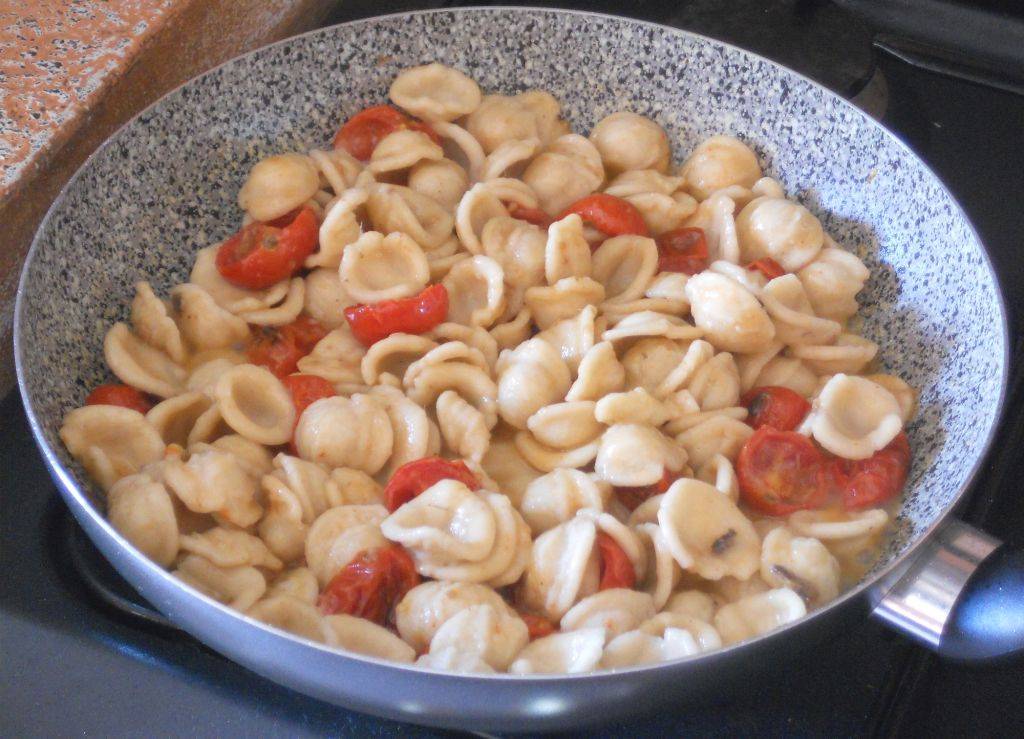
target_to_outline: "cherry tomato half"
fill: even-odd
[[[446,288],[439,283],[427,287],[416,296],[397,300],[387,300],[372,304],[360,304],[344,308],[345,317],[356,339],[366,346],[370,346],[380,340],[394,333],[401,332],[413,334],[421,334],[429,331],[444,321],[447,315],[449,300]]]
[[[855,461],[837,460],[839,471],[835,473],[840,490],[843,506],[849,510],[857,510],[879,505],[897,496],[904,486],[909,470],[911,452],[906,434],[901,432],[884,448],[868,459]]]
[[[603,590],[615,588],[633,588],[636,581],[636,573],[628,556],[619,544],[609,535],[602,531],[597,533],[596,544],[598,548],[600,559],[600,577],[599,590]]]
[[[519,612],[519,615],[526,624],[528,629],[529,640],[532,641],[552,634],[557,630],[555,625],[545,617],[525,612]]]
[[[440,138],[428,124],[413,119],[390,105],[379,105],[367,108],[353,116],[341,126],[333,141],[333,148],[343,148],[359,160],[366,161],[370,159],[374,150],[381,140],[394,131],[402,129],[418,130],[426,134],[436,143],[441,144]]]
[[[120,384],[106,384],[98,386],[90,392],[85,401],[85,405],[110,405],[123,407],[135,410],[143,414],[147,413],[153,406],[142,392],[131,386]]]
[[[687,227],[668,231],[658,236],[656,240],[659,256],[658,271],[679,272],[691,275],[696,274],[707,268],[709,254],[705,234],[702,229],[694,227]]]
[[[796,429],[805,418],[811,407],[807,400],[791,389],[779,386],[764,386],[751,389],[741,397],[740,402],[750,412],[746,422],[756,429],[766,425],[781,431],[791,431]]]
[[[480,484],[476,477],[461,460],[448,460],[438,457],[426,457],[402,465],[395,471],[384,490],[385,505],[389,511],[393,512],[441,480],[446,479],[453,479],[463,483],[472,490],[479,490]]]
[[[617,498],[628,510],[633,511],[649,498],[665,493],[678,476],[666,470],[660,480],[652,485],[632,487],[615,487],[615,493]]]
[[[803,435],[790,431],[781,431],[762,425],[739,451],[736,468],[742,500],[753,509],[770,516],[783,516],[798,510],[818,508],[826,502],[828,487],[824,455]]]
[[[281,378],[282,383],[291,395],[296,412],[296,423],[305,409],[315,401],[336,395],[334,387],[325,379],[316,375],[292,374]]]
[[[244,227],[219,247],[216,256],[216,267],[223,278],[237,286],[252,290],[264,289],[292,276],[301,268],[305,259],[317,249],[319,224],[312,208],[304,207],[287,216],[269,223],[253,222]]]
[[[367,619],[383,625],[393,608],[408,591],[420,583],[421,579],[408,552],[401,545],[393,544],[360,553],[333,577],[318,599],[319,610],[326,615],[343,613]]]
[[[603,193],[596,193],[587,196],[573,203],[557,217],[557,221],[571,214],[578,214],[582,220],[591,224],[607,236],[630,234],[648,235],[648,230],[638,209],[626,200]]]
[[[780,264],[770,257],[765,257],[754,261],[747,265],[745,269],[762,272],[766,279],[771,280],[787,274]]]
[[[254,364],[265,366],[280,379],[296,372],[298,360],[310,353],[315,346],[328,332],[322,325],[308,316],[300,315],[294,322],[278,328],[269,327],[262,329],[247,350],[247,358]]]
[[[547,213],[538,208],[526,208],[513,203],[508,206],[509,213],[512,218],[524,221],[540,227],[546,229],[550,226],[553,220]]]

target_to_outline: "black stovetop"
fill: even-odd
[[[355,714],[282,688],[224,659],[188,637],[125,613],[98,597],[79,572],[73,543],[80,541],[29,434],[19,399],[13,394],[0,404],[0,495],[0,568],[0,734],[6,736],[123,735],[280,736],[436,736],[445,734]],[[1024,97],[929,72],[869,47],[874,29],[813,2],[780,3],[765,10],[763,4],[740,0],[735,3],[580,3],[576,5],[683,26],[740,43],[799,68],[848,96],[857,92],[878,71],[888,85],[883,121],[927,161],[961,201],[991,252],[1011,311],[1015,352],[1011,409],[964,515],[1017,546],[1024,546],[1024,506],[1020,501],[1024,425],[1018,421],[1024,411],[1024,254],[1020,197],[1024,190]],[[975,669],[943,663],[874,623],[865,622],[812,651],[772,684],[752,673],[747,689],[711,705],[685,706],[641,723],[607,725],[607,735],[930,735],[1024,735],[1024,664]],[[750,18],[723,18],[724,7],[730,12],[764,14],[767,39],[750,32]],[[349,2],[333,21],[349,20],[355,11]],[[101,567],[100,575],[111,582],[117,578]],[[385,10],[367,6],[367,14]]]

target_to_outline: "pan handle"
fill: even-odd
[[[954,660],[975,662],[988,661],[1024,654],[1024,551],[1006,545],[981,531],[958,520],[951,520],[929,540],[923,551],[892,579],[888,588],[875,604],[872,616],[943,656]]]

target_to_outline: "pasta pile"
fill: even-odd
[[[109,329],[102,348],[109,369],[124,385],[68,413],[60,434],[70,452],[106,492],[108,520],[133,544],[188,585],[252,617],[337,649],[443,670],[478,673],[572,673],[642,664],[702,653],[770,631],[835,598],[876,550],[890,519],[883,503],[899,490],[910,458],[896,447],[915,406],[915,390],[872,367],[878,346],[855,333],[856,297],[870,274],[860,260],[830,239],[817,218],[762,172],[754,151],[733,136],[715,136],[698,145],[673,173],[669,136],[654,120],[629,112],[609,114],[586,137],[570,132],[557,100],[544,91],[487,95],[465,74],[437,63],[404,70],[389,89],[394,108],[372,108],[344,124],[332,149],[273,155],[254,165],[239,193],[244,229],[230,241],[199,250],[189,278],[164,299],[140,281],[128,320]],[[773,489],[759,473],[783,452],[808,461],[808,489]],[[253,259],[284,260],[304,222],[316,247],[278,274],[279,264],[252,268]],[[762,413],[780,397],[801,411],[788,424]],[[823,483],[825,471],[846,482],[843,506]],[[296,388],[314,385],[320,394],[301,403]]]

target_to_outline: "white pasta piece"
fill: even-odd
[[[757,571],[760,563],[761,542],[750,521],[729,498],[707,483],[691,479],[676,480],[665,494],[658,511],[658,520],[670,550],[681,567],[709,580],[716,580],[728,575],[744,580]]]
[[[661,426],[673,416],[673,411],[668,405],[656,399],[641,386],[628,392],[609,393],[597,402],[594,413],[595,417],[600,423],[608,425],[628,423],[648,425],[654,427]]]
[[[400,172],[409,169],[421,161],[435,161],[444,159],[444,153],[441,147],[423,132],[411,129],[397,129],[380,140],[372,153],[368,166],[369,170],[377,175]]]
[[[736,361],[740,376],[741,392],[744,393],[764,383],[759,383],[758,379],[763,369],[783,350],[782,342],[775,341],[762,351],[751,354],[738,355]]]
[[[651,596],[646,593],[623,588],[612,588],[598,592],[579,601],[561,619],[559,628],[563,631],[572,631],[589,628],[604,628],[607,638],[611,639],[620,634],[635,629],[642,623],[655,615],[655,607]]]
[[[734,215],[736,203],[730,195],[730,189],[725,189],[714,192],[701,202],[684,226],[693,228],[699,228],[704,232],[710,261],[737,265],[740,261],[740,249]]]
[[[593,400],[598,399],[609,393],[621,390],[625,384],[626,372],[616,356],[612,343],[604,341],[595,344],[582,356],[577,372],[577,377],[566,395],[567,401]]]
[[[448,447],[459,456],[481,462],[490,444],[490,433],[483,414],[453,391],[447,390],[437,397],[436,408],[439,429]]]
[[[397,378],[403,378],[410,365],[438,346],[437,342],[423,336],[401,333],[395,333],[373,344],[362,357],[360,368],[362,379],[365,384],[371,386],[379,383],[383,375],[390,375]]]
[[[185,370],[163,351],[152,346],[133,334],[126,324],[120,322],[114,324],[108,331],[104,339],[104,357],[111,370],[122,382],[145,392],[165,398],[175,395],[181,391],[185,378]]]
[[[562,320],[541,331],[536,337],[547,342],[558,351],[560,355],[573,372],[577,372],[582,359],[595,344],[595,337],[600,331],[601,320],[597,316],[597,308],[587,305],[575,317]]]
[[[493,368],[497,360],[499,349],[498,343],[490,332],[478,326],[466,326],[458,323],[446,322],[434,328],[428,335],[434,339],[444,342],[460,342],[480,352],[486,363],[486,368]]]
[[[651,169],[622,172],[603,190],[608,194],[625,199],[639,211],[649,231],[655,235],[682,227],[697,209],[697,202],[692,196],[681,190],[684,182],[683,177],[672,177]]]
[[[558,101],[551,93],[541,90],[530,90],[515,96],[520,105],[530,111],[534,117],[539,138],[544,144],[549,143],[570,130],[568,123],[561,119],[561,107]]]
[[[740,381],[738,368],[730,353],[722,352],[697,367],[687,385],[687,389],[702,411],[710,411],[734,407],[738,404],[740,396]]]
[[[857,512],[845,512],[837,516],[825,511],[796,511],[787,518],[787,526],[800,536],[809,537],[828,542],[867,537],[878,534],[886,528],[890,517],[883,509],[871,509]]]
[[[790,588],[800,596],[809,607],[817,607],[832,600],[839,594],[840,566],[838,561],[818,539],[806,537],[796,537],[785,527],[779,527],[768,533],[763,540],[760,571],[762,577],[769,586],[779,588]]]
[[[806,608],[802,599],[794,592],[787,588],[780,588],[756,595],[752,595],[722,606],[715,615],[714,624],[721,637],[723,644],[730,645],[766,633],[803,617],[806,613]]]
[[[333,647],[357,654],[380,658],[399,663],[412,663],[416,658],[415,650],[387,629],[369,620],[345,614],[336,614],[323,617],[323,622],[330,636],[328,643]]]
[[[340,264],[345,247],[355,242],[360,236],[362,231],[357,215],[357,209],[365,205],[369,195],[365,188],[352,188],[339,191],[338,196],[328,208],[321,223],[318,236],[319,250],[305,260],[305,268],[316,268],[337,269]]]
[[[499,377],[497,389],[498,410],[502,418],[512,426],[521,429],[526,427],[527,419],[542,407],[563,399],[571,383],[571,377],[569,369],[556,350],[542,339],[530,339],[513,350],[504,352],[499,357],[497,368]]]
[[[416,667],[452,674],[494,674],[495,672],[479,655],[452,647],[436,650],[422,655],[415,662]]]
[[[491,378],[488,370],[476,365],[460,361],[446,361],[428,366],[417,372],[410,381],[409,377],[413,367],[407,372],[405,381],[408,395],[410,399],[421,406],[426,407],[433,403],[440,394],[446,390],[452,390],[476,407],[483,414],[489,428],[493,428],[497,421],[499,388]]]
[[[419,359],[408,366],[403,377],[403,382],[408,386],[412,385],[415,381],[426,369],[437,366],[443,363],[454,362],[466,363],[487,372],[491,369],[490,364],[482,352],[458,340],[452,340],[444,343],[429,350]]]
[[[203,289],[222,307],[235,314],[245,311],[256,311],[275,305],[284,299],[290,287],[290,280],[284,280],[264,290],[250,290],[237,287],[222,277],[216,265],[216,255],[220,245],[215,245],[203,249],[198,252],[190,275],[189,282]]]
[[[502,142],[487,156],[481,173],[481,180],[486,181],[502,177],[508,174],[521,174],[522,166],[535,156],[542,146],[539,138],[529,138],[522,140],[510,140]]]
[[[283,596],[292,597],[311,605],[315,605],[319,594],[319,585],[313,573],[306,567],[297,567],[285,571],[268,584],[266,593],[267,597]]]
[[[817,375],[801,359],[793,357],[775,356],[766,363],[757,375],[752,387],[775,386],[786,387],[805,397],[811,397],[816,394],[819,386]]]
[[[290,394],[276,377],[265,368],[248,363],[227,369],[219,378],[215,388],[215,397],[224,420],[237,433],[258,443],[272,445],[281,444],[290,440],[295,422],[295,411]]]
[[[316,149],[309,150],[308,155],[319,171],[322,178],[336,195],[340,195],[344,191],[355,186],[366,174],[363,163],[358,160],[342,147],[325,151]]]
[[[480,104],[482,97],[480,89],[476,82],[458,70],[435,62],[429,64],[408,68],[398,74],[389,89],[389,98],[398,106],[415,116],[428,121],[451,121],[473,112]]]
[[[800,269],[797,274],[814,311],[818,316],[840,322],[845,322],[857,312],[858,306],[856,298],[871,273],[856,255],[829,244],[833,242],[826,235],[825,242],[826,246],[821,250],[815,259]]]
[[[505,671],[519,652],[529,643],[528,630],[524,621],[506,608],[497,609],[488,603],[471,606],[453,615],[442,624],[430,642],[430,654],[437,653],[450,649],[475,656],[496,671]]]
[[[345,292],[357,302],[372,303],[409,297],[418,293],[425,287],[429,279],[429,267],[424,253],[413,239],[401,233],[391,233],[386,236],[376,232],[367,232],[345,249],[339,270],[340,279]]]
[[[131,322],[134,333],[149,345],[163,352],[175,363],[182,364],[187,360],[187,351],[179,328],[169,313],[167,305],[156,296],[148,282],[142,281],[135,284],[136,293],[131,305]]]
[[[439,247],[451,236],[454,225],[454,218],[441,204],[429,197],[406,187],[395,185],[376,185],[370,192],[366,205],[366,209],[375,230],[383,233],[402,232],[414,239],[426,252]]]
[[[349,468],[336,468],[330,471],[330,478],[340,492],[342,503],[348,505],[359,505],[383,503],[383,488],[372,478],[364,472]]]
[[[715,414],[690,428],[676,435],[676,441],[687,453],[690,464],[699,469],[715,456],[720,454],[730,460],[735,460],[740,449],[753,433],[753,429],[741,420],[716,411]]]
[[[579,215],[572,214],[549,225],[544,262],[545,277],[549,285],[554,285],[564,278],[575,277],[589,277],[591,272],[591,249],[583,234],[583,224]]]
[[[790,351],[793,357],[803,361],[807,368],[820,375],[828,375],[841,373],[854,374],[862,371],[878,352],[877,344],[855,334],[842,332],[832,345],[816,346],[794,346]]]
[[[708,589],[718,606],[735,602],[754,595],[759,595],[771,590],[758,573],[747,579],[743,580],[728,576],[709,583]]]
[[[641,486],[654,484],[660,480],[666,471],[677,471],[686,464],[687,455],[681,447],[652,427],[633,423],[612,425],[602,436],[595,463],[595,473],[599,478],[616,486]]]
[[[181,550],[201,556],[219,567],[235,567],[246,566],[259,567],[277,571],[283,569],[283,563],[270,551],[262,540],[244,531],[217,526],[201,533],[194,533],[181,536],[180,541]]]
[[[759,270],[749,269],[741,265],[722,259],[718,259],[709,265],[708,270],[729,278],[740,284],[758,299],[762,298],[763,291],[768,282],[766,277]]]
[[[659,525],[655,523],[639,523],[634,528],[634,532],[645,547],[647,564],[645,579],[638,581],[638,587],[650,595],[655,609],[663,608],[682,576],[681,569],[673,557]]]
[[[209,441],[216,436],[228,432],[218,410],[209,396],[201,392],[188,392],[167,399],[154,406],[146,415],[146,419],[158,432],[166,444],[177,444],[184,447],[191,443]]]
[[[305,155],[294,153],[286,153],[265,158],[253,166],[238,195],[238,205],[257,221],[269,221],[278,218],[303,205],[314,196],[319,188],[319,172],[313,161]]]
[[[542,208],[550,215],[558,214],[574,202],[598,189],[605,178],[600,154],[591,142],[577,134],[567,134],[550,143],[540,154],[533,159],[522,175],[522,179],[537,194]]]
[[[688,391],[684,390],[677,393],[669,399],[670,404],[678,413],[665,425],[664,430],[669,434],[678,436],[708,422],[716,419],[730,421],[745,421],[750,414],[744,406],[738,406],[708,411],[701,411]],[[709,449],[726,439],[718,439],[713,425],[704,430],[710,433],[705,441]],[[728,423],[723,428],[728,428]],[[703,461],[708,461],[702,456]]]
[[[474,583],[458,582],[427,581],[409,590],[395,609],[395,623],[401,638],[419,652],[425,651],[438,631],[445,622],[457,614],[474,606],[487,605],[506,615],[515,615],[511,608],[498,593],[489,587]]]
[[[517,312],[512,319],[494,326],[489,332],[498,350],[511,349],[523,342],[530,336],[532,328],[531,324],[532,316],[530,309],[524,308]]]
[[[212,442],[208,446],[232,455],[245,472],[254,478],[258,478],[272,470],[273,464],[271,453],[262,445],[236,434],[231,434],[221,437]]]
[[[334,384],[352,384],[362,382],[361,361],[367,350],[354,336],[346,323],[333,330],[320,340],[309,354],[299,359],[297,365],[300,372],[319,376]]]
[[[714,487],[734,503],[739,500],[739,488],[738,479],[733,465],[729,458],[721,454],[716,454],[698,469],[697,474],[698,479]]]
[[[501,95],[486,95],[479,106],[467,116],[466,128],[480,143],[486,153],[492,152],[507,141],[537,138],[545,142],[549,140],[558,119],[559,109],[556,101],[538,100],[535,93],[525,93],[514,97]],[[553,101],[553,121],[551,106]]]
[[[777,339],[785,344],[792,345],[822,345],[831,343],[841,332],[841,324],[826,318],[820,318],[815,315],[811,304],[799,278],[792,273],[774,279],[767,283],[762,293],[762,302],[775,324]]]
[[[305,281],[299,277],[295,277],[288,282],[288,288],[283,301],[275,305],[256,310],[238,312],[238,316],[250,324],[265,326],[280,326],[290,323],[296,319],[303,308],[305,301]]]
[[[662,337],[675,340],[685,340],[698,338],[704,334],[703,329],[692,325],[679,317],[657,313],[653,311],[642,311],[625,316],[613,327],[605,330],[602,335],[603,340],[612,342],[645,337]]]
[[[147,465],[159,461],[163,456],[166,446],[158,431],[139,411],[112,405],[91,405],[72,410],[65,417],[59,433],[61,439],[71,455],[85,468],[90,477],[106,490],[121,478],[138,472]]]
[[[521,456],[535,469],[545,472],[551,471],[557,468],[582,468],[593,462],[598,452],[599,443],[597,439],[572,447],[564,449],[554,448],[540,442],[529,431],[521,431],[515,435],[515,446]]]
[[[470,182],[478,181],[484,164],[485,152],[477,138],[464,128],[449,122],[435,121],[431,125],[434,130],[443,140],[443,144],[446,156],[454,161],[467,171]]]
[[[244,611],[249,608],[262,597],[266,589],[266,579],[259,570],[251,566],[220,566],[197,554],[189,554],[180,561],[172,574],[177,578],[208,596],[235,609]]]
[[[534,534],[538,535],[573,518],[580,509],[589,508],[603,512],[611,499],[611,487],[578,470],[559,468],[533,480],[527,485],[518,508]]]
[[[750,188],[761,178],[762,173],[755,154],[746,144],[731,136],[714,136],[700,143],[681,167],[679,173],[684,178],[688,190],[699,200],[705,199],[714,191],[733,185],[739,185]]]
[[[743,262],[747,263],[766,257],[773,258],[786,272],[795,272],[812,262],[821,250],[824,239],[824,234],[820,221],[804,206],[783,198],[760,197],[750,202],[736,217],[736,228]]]
[[[612,175],[625,171],[651,169],[660,172],[667,172],[671,154],[668,137],[662,127],[649,118],[627,111],[621,111],[605,117],[594,126],[589,137],[600,153],[605,169]]]
[[[679,371],[689,348],[692,344],[705,342],[679,342],[661,337],[653,337],[639,340],[624,353],[621,363],[625,373],[625,387],[632,389],[640,386],[657,397],[660,387],[673,373]]]
[[[454,161],[446,158],[435,160],[423,160],[412,167],[408,175],[408,187],[412,190],[435,200],[450,211],[454,212],[463,196],[469,188],[469,175],[463,167]]]
[[[348,398],[335,396],[318,400],[307,407],[300,417],[294,432],[294,442],[300,456],[305,459],[322,463],[332,467],[350,467],[373,475],[380,471],[388,461],[393,451],[394,436],[389,416],[380,400],[370,395],[356,394]]]
[[[312,605],[287,595],[262,598],[246,611],[247,615],[274,627],[312,641],[327,644],[331,642],[332,632],[326,625],[318,610]]]
[[[509,668],[509,673],[522,675],[537,674],[578,674],[596,669],[601,659],[606,638],[604,628],[591,628],[577,631],[556,633],[536,640],[523,649]]]
[[[371,391],[385,409],[391,428],[393,440],[389,459],[380,473],[382,478],[389,478],[400,466],[417,459],[438,454],[440,450],[440,438],[439,431],[434,425],[423,407],[409,399],[398,388],[378,387]]]
[[[498,262],[502,267],[505,279],[509,285],[523,290],[538,285],[544,284],[545,251],[547,236],[542,229],[534,225],[508,217],[494,217],[487,221],[482,230],[480,239],[483,253]]]
[[[596,305],[604,301],[605,291],[602,284],[588,277],[567,277],[550,286],[539,286],[528,288],[524,296],[524,301],[534,321],[539,328],[545,329],[557,322],[575,316],[588,305]]]
[[[528,485],[541,474],[522,457],[511,438],[504,435],[493,439],[481,464],[487,475],[497,483],[495,487],[502,492],[518,507],[521,503]]]
[[[262,476],[261,484],[267,509],[258,526],[259,535],[275,555],[287,562],[291,562],[305,555],[306,529],[319,516],[330,508],[354,501],[343,494],[341,489],[321,465],[284,454],[279,454],[273,459],[274,471]]]
[[[722,646],[721,638],[716,630],[710,623],[711,618],[705,619],[686,613],[669,611],[657,614],[638,626],[637,631],[653,636],[663,636],[667,631],[675,629],[688,632],[702,652],[717,649]]]
[[[477,183],[468,190],[459,202],[455,215],[455,229],[461,243],[471,254],[478,255],[483,253],[484,249],[480,236],[484,228],[489,221],[496,218],[508,217],[508,211],[491,188],[490,183]]]
[[[256,523],[264,512],[257,499],[258,483],[233,454],[208,445],[196,445],[185,463],[176,458],[166,459],[163,468],[163,482],[189,510],[198,513],[213,513],[215,518],[241,528],[246,528]]]
[[[305,543],[305,557],[307,565],[316,577],[321,588],[325,588],[335,575],[364,551],[387,546],[388,542],[381,533],[381,525],[389,513],[383,505],[343,505],[330,508],[318,516],[309,528]]]
[[[448,291],[449,299],[448,320],[465,325],[489,327],[496,321],[505,309],[505,292],[504,273],[500,264],[490,257],[479,255],[456,263],[444,278],[442,283]]]
[[[185,283],[170,289],[171,299],[176,310],[178,326],[182,335],[191,347],[199,351],[222,349],[240,344],[249,338],[250,330],[246,321],[218,305],[211,295],[197,285]]]
[[[649,193],[654,193],[668,196],[676,194],[685,183],[682,177],[668,175],[653,169],[638,169],[631,171],[624,171],[615,177],[603,191],[607,194],[622,198],[627,198],[634,195]]]
[[[904,424],[908,423],[916,414],[918,402],[918,394],[916,390],[900,378],[893,375],[883,374],[870,374],[864,378],[881,386],[890,392],[897,401],[900,408],[901,418]]]
[[[164,567],[169,566],[176,559],[179,549],[179,528],[172,499],[164,485],[145,474],[130,474],[113,483],[107,494],[107,516],[112,526],[134,546],[148,557]]]
[[[902,428],[902,414],[899,404],[889,391],[866,378],[837,374],[827,382],[814,402],[811,411],[801,426],[801,430],[809,433],[827,450],[845,459],[866,459],[889,444]]]
[[[703,331],[707,340],[720,350],[743,353],[762,351],[775,337],[775,328],[770,318],[756,298],[737,282],[720,274],[706,271],[690,278],[685,286],[695,325]]]
[[[304,312],[319,323],[331,329],[336,328],[345,324],[344,309],[356,302],[343,287],[337,269],[316,268],[305,277]]]
[[[595,419],[595,403],[591,401],[569,401],[548,405],[541,408],[527,419],[527,428],[539,442],[556,449],[568,450],[594,441],[604,431],[604,426]]]
[[[654,636],[638,631],[630,631],[615,638],[606,646],[600,667],[612,669],[673,660],[699,653],[700,649],[688,631],[668,627],[662,636]]]
[[[663,607],[663,613],[677,614],[690,617],[709,624],[713,621],[713,617],[717,606],[712,596],[705,592],[698,590],[687,590],[673,593]]]
[[[721,360],[715,356],[714,348],[709,342],[698,339],[688,344],[676,364],[652,389],[656,397],[667,398],[683,389],[690,393],[699,409],[707,402],[709,406],[705,410],[710,410],[712,405],[731,399],[718,407],[734,404],[739,393],[733,391],[733,384],[738,385],[738,371],[730,353],[719,354],[727,359]],[[680,346],[658,345],[653,347],[659,360],[658,364],[667,363],[678,354]],[[654,376],[646,379],[644,386],[653,385]],[[661,375],[660,366],[657,374]]]
[[[526,571],[520,595],[523,605],[544,615],[551,620],[557,621],[580,599],[597,591],[599,580],[599,565],[595,547],[597,528],[592,520],[578,516],[549,530],[535,539],[529,564]]]
[[[638,299],[645,293],[658,268],[658,249],[653,239],[635,235],[622,235],[606,239],[593,254],[591,270],[592,276],[606,287],[606,303],[622,303]]]

